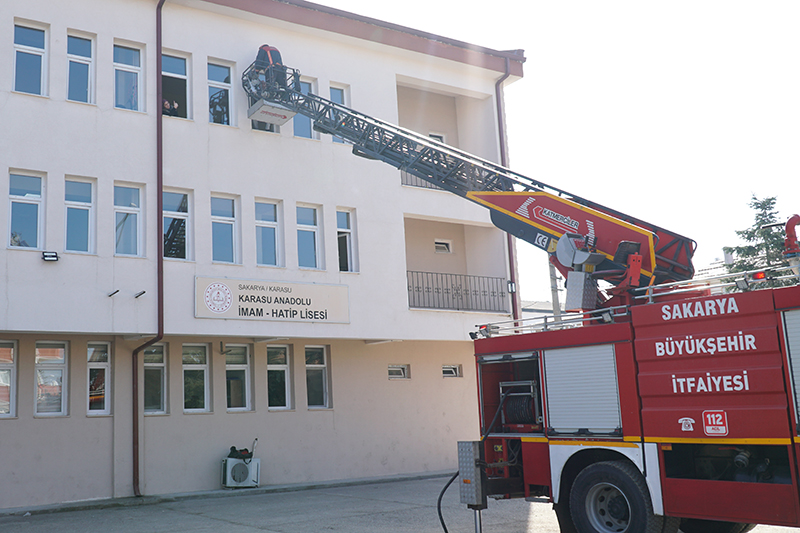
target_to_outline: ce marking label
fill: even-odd
[[[534,243],[536,246],[546,250],[548,249],[549,240],[549,236],[545,234],[541,233],[537,235]]]

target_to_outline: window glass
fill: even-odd
[[[45,415],[66,415],[67,398],[66,393],[67,352],[65,343],[49,342],[37,342],[35,354],[36,380],[36,414]]]
[[[277,221],[277,204],[256,202],[256,220],[260,221],[275,222]]]
[[[185,76],[187,74],[186,65],[186,59],[172,56],[164,54],[162,57],[162,72]]]
[[[227,405],[228,409],[234,410],[239,409],[241,410],[249,408],[249,381],[248,350],[246,346],[228,346],[225,351],[226,363],[226,385]]]
[[[0,417],[8,417],[15,416],[16,377],[15,356],[15,343],[6,341],[0,341]]]
[[[38,177],[10,174],[10,195],[14,196],[31,197],[41,197],[42,179]]]
[[[92,203],[92,183],[67,180],[65,184],[65,200],[68,201],[73,202]]]
[[[146,413],[162,413],[166,412],[166,370],[164,354],[164,347],[160,345],[156,345],[145,349],[144,354],[144,409]]]
[[[87,350],[88,360],[88,411],[92,414],[107,414],[110,412],[108,399],[109,397],[108,391],[110,383],[110,364],[109,349],[108,344],[90,343]]]
[[[234,263],[236,259],[235,244],[235,203],[233,199],[211,197],[211,203],[212,225],[212,252],[214,261]]]
[[[305,268],[320,268],[320,263],[318,259],[317,212],[316,208],[303,207],[297,206],[297,223],[298,227],[297,232],[298,260],[299,266]]]
[[[183,193],[163,192],[163,198],[164,220],[163,219],[164,242],[164,257],[184,259],[188,259],[187,238],[188,214],[188,194]]]
[[[183,375],[184,409],[191,410],[206,411],[208,404],[208,369],[205,346],[183,346],[182,360],[183,364]]]
[[[325,353],[325,347],[313,347],[307,346],[305,349],[307,397],[309,407],[328,407],[327,376],[327,371]]]
[[[277,233],[278,229],[277,220],[277,205],[272,203],[255,202],[256,214],[256,235],[257,257],[257,264],[264,265],[277,266],[278,262],[277,251]]]
[[[230,199],[215,197],[211,197],[211,212],[212,216],[218,216],[231,218],[234,217],[234,200]]]
[[[209,63],[208,66],[208,80],[213,81],[224,83],[230,83],[230,68],[225,66],[217,65]]]
[[[320,347],[307,347],[305,352],[306,356],[306,364],[311,365],[325,365],[325,352],[324,348]]]
[[[288,346],[269,346],[267,349],[267,366],[268,404],[270,408],[287,408],[290,406],[289,401],[289,377],[288,354]]]
[[[68,36],[68,44],[67,48],[68,54],[87,58],[91,58],[92,52],[91,40],[74,36]]]
[[[45,32],[42,30],[15,25],[14,38],[14,43],[18,45],[28,46],[30,47],[44,49],[45,45]]]
[[[115,186],[114,191],[114,205],[124,207],[140,207],[139,202],[139,189],[135,188],[120,186]]]
[[[351,272],[356,270],[354,265],[353,240],[353,234],[351,224],[351,213],[348,211],[337,211],[337,241],[339,265],[340,272]]]
[[[297,207],[297,220],[298,224],[309,225],[315,226],[317,223],[317,212],[315,208],[301,207]]]
[[[127,65],[138,67],[140,66],[140,50],[118,45],[114,45],[114,62]]]
[[[121,255],[139,255],[140,213],[140,192],[138,188],[119,186],[114,186],[115,221],[115,253]]]
[[[344,89],[335,87],[330,87],[330,100],[335,103],[343,105],[345,104],[345,93]],[[344,143],[343,139],[334,135],[332,139],[334,143]]]

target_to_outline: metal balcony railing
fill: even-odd
[[[503,278],[442,273],[407,271],[409,307],[414,308],[441,309],[466,311],[509,312],[507,281]]]
[[[434,184],[420,178],[416,176],[405,171],[401,170],[401,184],[411,186],[424,188],[443,190],[443,189]]]

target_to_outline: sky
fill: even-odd
[[[700,268],[723,256],[722,247],[742,244],[735,232],[753,225],[750,198],[774,196],[781,221],[800,211],[800,162],[797,157],[800,135],[800,2],[784,0],[759,2],[732,0],[610,1],[495,0],[491,3],[456,0],[406,0],[397,3],[356,0],[315,0],[321,4],[498,50],[523,49],[525,53],[524,77],[505,89],[510,167],[520,173],[696,240],[695,267]],[[546,254],[521,241],[518,246],[520,276],[519,290],[523,300],[550,300]]]

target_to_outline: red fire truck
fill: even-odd
[[[315,129],[350,142],[356,155],[385,162],[489,209],[495,225],[547,252],[567,280],[567,314],[531,322],[516,320],[482,326],[474,333],[482,440],[458,443],[461,501],[476,510],[476,530],[488,497],[552,501],[562,530],[595,533],[692,533],[742,533],[756,523],[800,526],[800,494],[798,490],[800,351],[800,286],[751,291],[764,273],[742,273],[728,283],[692,280],[694,241],[532,179],[439,142],[300,90],[299,72],[278,62],[256,62],[243,72],[242,83],[252,103],[249,118],[281,124],[298,112],[313,119]],[[796,215],[787,224],[786,253],[792,265],[765,277],[797,280],[800,251],[793,228],[800,220]]]

